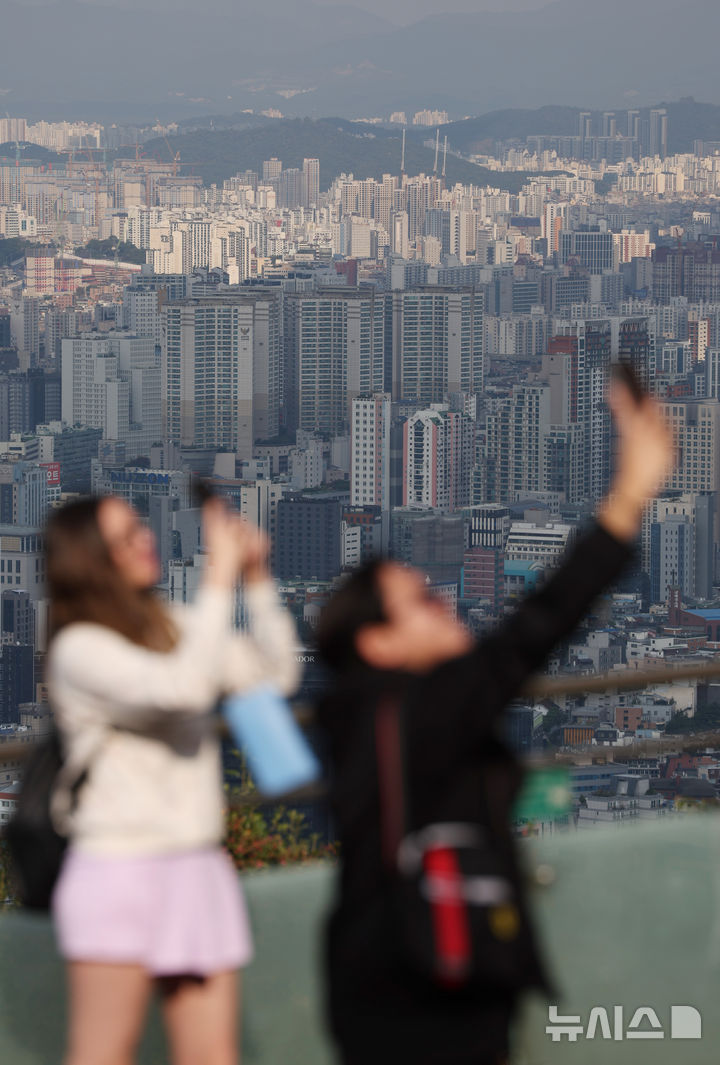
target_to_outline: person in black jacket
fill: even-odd
[[[451,986],[431,981],[413,966],[399,928],[383,846],[389,816],[380,797],[377,721],[379,708],[390,699],[403,702],[404,792],[414,829],[443,822],[481,825],[507,859],[522,908],[526,912],[510,828],[511,810],[521,782],[521,768],[500,737],[501,715],[532,673],[541,668],[554,646],[572,632],[599,593],[619,575],[630,555],[645,503],[662,483],[671,462],[671,439],[654,400],[635,397],[626,384],[615,383],[610,398],[618,436],[617,469],[610,495],[600,509],[594,525],[547,584],[488,638],[477,644],[429,593],[422,574],[396,563],[376,560],[351,576],[328,604],[318,628],[318,649],[335,674],[335,683],[319,708],[333,763],[332,796],[340,843],[341,869],[338,895],[327,933],[326,972],[329,1022],[344,1065],[499,1065],[508,1057],[509,1031],[519,993],[525,988],[549,986],[529,930],[524,967],[516,986]]]

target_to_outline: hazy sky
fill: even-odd
[[[316,0],[316,2],[333,6],[355,7],[371,11],[397,22],[406,23],[411,22],[430,14],[436,14],[445,11],[478,13],[483,11],[536,10],[547,5],[553,0],[448,0],[444,2],[436,0]]]
[[[0,86],[5,110],[28,101],[135,102],[157,115],[156,106],[182,99],[184,108],[205,108],[204,112],[276,108],[288,114],[363,117],[432,107],[456,117],[504,108],[559,104],[605,108],[651,105],[688,96],[720,104],[720,85],[717,74],[717,42],[720,38],[719,0],[484,0],[255,0],[217,0],[202,6],[195,0],[0,0]],[[33,39],[32,63],[12,42]],[[35,8],[44,6],[41,23]]]

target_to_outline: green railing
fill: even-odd
[[[558,988],[557,1016],[580,1019],[564,1024],[577,1038],[560,1033],[553,1042],[547,1003],[527,1002],[518,1030],[512,1065],[677,1065],[711,1065],[720,1058],[720,817],[689,813],[658,823],[569,831],[524,844],[539,925]],[[256,873],[244,878],[258,951],[244,978],[244,1065],[330,1065],[333,1056],[322,1031],[319,969],[322,923],[333,888],[334,869],[328,863]],[[0,1062],[9,1065],[60,1065],[63,1039],[64,1001],[61,965],[55,954],[49,923],[12,910],[0,917]],[[161,1065],[168,1060],[156,1016],[152,1018],[141,1056],[141,1065]],[[701,1038],[688,1038],[697,1034],[698,1016],[702,1024]]]

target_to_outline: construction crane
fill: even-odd
[[[448,139],[446,134],[444,140],[443,157],[442,176],[442,187],[444,191],[446,181],[446,169],[447,155]]]
[[[400,171],[401,169],[401,183],[405,176],[405,159],[406,137],[406,130],[403,128],[402,137],[401,164]]]
[[[100,164],[93,159],[93,152],[102,150],[91,148],[89,144],[81,145],[81,149],[87,156],[92,169],[91,172],[94,182],[94,223],[98,231],[98,238],[100,235],[100,205],[99,201],[100,183]],[[86,178],[90,175],[85,171]],[[105,156],[103,156],[103,166],[104,164]]]
[[[56,198],[54,206],[55,224],[55,233],[57,244],[57,257],[61,258],[64,255],[67,241],[66,233],[64,224],[66,219],[67,209],[62,191]]]
[[[435,153],[434,158],[433,176],[437,177],[438,168],[439,150],[439,127],[436,131]]]
[[[163,132],[163,138],[166,145],[173,164],[173,177],[177,176],[180,158],[180,151],[173,152],[172,147],[168,138],[167,134]],[[156,118],[156,122],[159,127],[162,128],[159,118]]]

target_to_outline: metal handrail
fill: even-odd
[[[596,674],[544,676],[535,676],[521,689],[520,696],[539,701],[561,695],[579,695],[609,691],[629,691],[659,685],[667,685],[682,681],[720,679],[720,658],[701,665],[663,666],[640,670],[610,671]],[[31,754],[34,744],[30,739],[23,741],[0,743],[0,762],[8,760],[23,760]],[[314,724],[315,718],[313,708],[303,703],[294,709],[295,717],[302,726]],[[218,721],[218,730],[221,735],[228,735],[223,721]]]
[[[656,685],[669,684],[685,680],[706,680],[720,677],[720,659],[702,665],[666,666],[637,670],[610,671],[594,675],[567,675],[534,677],[523,689],[523,695],[537,699],[549,698],[555,695],[571,695],[610,691],[633,690]]]

